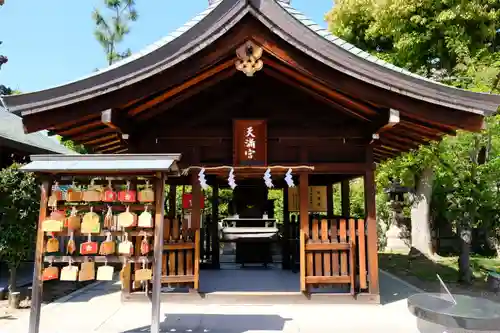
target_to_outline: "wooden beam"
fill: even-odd
[[[123,134],[130,134],[132,131],[132,127],[129,120],[125,117],[124,113],[117,109],[109,109],[101,112],[101,123],[110,128],[111,128],[118,133]]]
[[[42,279],[43,265],[44,241],[45,233],[42,228],[43,221],[47,218],[48,203],[48,199],[50,195],[50,187],[51,183],[49,179],[46,179],[42,181],[40,201],[39,216],[37,227],[37,232],[35,254],[34,271],[32,285],[32,293],[29,322],[29,333],[38,333],[40,324],[41,307],[43,291],[43,277]]]
[[[188,89],[218,73],[234,65],[235,58],[232,58],[200,74],[180,85],[174,88],[169,90],[163,94],[154,98],[143,104],[128,111],[129,116],[135,116],[159,103],[160,103]]]
[[[389,109],[389,113],[387,121],[377,132],[377,134],[381,135],[380,134],[389,130],[395,126],[400,123],[400,115],[399,111],[393,109]]]
[[[110,141],[95,145],[94,148],[95,150],[98,149],[113,146],[122,142],[122,140],[118,138],[116,140]]]
[[[404,152],[408,151],[416,147],[414,145],[410,145],[385,138],[380,137],[374,144],[376,145],[378,144],[396,149],[399,151]]]
[[[195,128],[201,125],[206,121],[211,119],[227,110],[237,107],[238,103],[239,103],[246,98],[252,96],[252,92],[246,89],[242,89],[228,96],[225,94],[221,97],[218,95],[210,97],[218,102],[216,104],[206,105],[202,114],[196,113],[190,113],[189,114],[182,113],[182,117],[190,117],[189,121],[185,122],[185,126],[191,128]],[[175,105],[174,101],[171,101],[163,108],[161,104],[156,107],[160,108],[161,107],[164,112]],[[141,118],[140,115],[137,119],[142,121],[147,119],[151,121],[145,122],[145,126],[149,126],[150,122],[157,119]],[[143,115],[145,117],[150,114],[150,112],[154,113],[153,109]],[[202,88],[203,84],[201,84],[192,89]],[[189,92],[178,97],[185,97]],[[208,82],[212,82],[215,80],[211,80]]]
[[[299,81],[295,82],[283,75],[278,72],[265,67],[264,72],[268,75],[275,78],[280,81],[284,83],[297,88],[303,91],[312,96],[316,99],[328,105],[336,110],[343,112],[360,120],[365,121],[370,121],[370,119],[362,114],[359,113],[338,103],[334,100],[330,98],[323,95],[315,90],[314,90],[303,85]]]
[[[347,139],[362,138],[367,139],[371,134],[362,128],[356,127],[333,128],[301,129],[299,130],[287,128],[276,128],[270,127],[268,130],[268,140],[281,139],[287,140],[298,139]],[[174,127],[168,127],[156,128],[147,133],[149,138],[153,138],[161,140],[190,140],[194,139],[213,140],[232,140],[232,129],[230,126],[206,128]]]
[[[178,95],[158,103],[154,106],[137,117],[138,121],[144,121],[153,118],[153,117],[170,109],[184,101],[190,98],[215,85],[221,81],[226,79],[232,76],[237,72],[235,68],[224,69],[222,73],[213,76],[213,78],[209,78],[191,88],[182,94],[180,92]]]
[[[98,120],[98,115],[94,114],[90,114],[82,117],[76,118],[71,119],[71,120],[59,123],[54,125],[47,128],[47,130],[55,130],[53,131],[63,130],[75,127],[78,127],[78,124],[83,124],[89,121],[96,120]]]
[[[103,136],[98,138],[87,140],[83,140],[80,142],[81,144],[90,146],[93,145],[100,143],[108,142],[112,140],[114,140],[118,138],[118,136],[116,133],[112,133],[114,134]]]
[[[395,141],[410,146],[412,146],[412,148],[417,148],[421,144],[425,144],[429,142],[427,141],[421,140],[417,140],[410,138],[409,138],[404,135],[399,134],[392,131],[389,131],[382,134],[381,138],[386,138],[389,140]]]
[[[264,57],[264,63],[272,67],[288,76],[293,78],[309,86],[315,90],[329,96],[340,103],[347,107],[353,107],[360,111],[369,116],[374,116],[378,115],[378,111],[369,106],[359,102],[355,101],[351,98],[339,92],[334,90],[311,78],[286,66],[274,61],[269,57]]]
[[[86,140],[96,138],[102,136],[102,135],[111,133],[115,132],[115,130],[111,128],[107,127],[98,130],[89,132],[85,134],[76,136],[72,136],[68,137],[70,139],[74,141],[83,142]]]
[[[80,125],[66,129],[60,131],[56,129],[54,131],[59,135],[63,137],[74,135],[78,133],[86,132],[90,130],[93,128],[101,126],[103,124],[98,120],[94,120],[96,121],[91,121],[87,123],[84,123]]]
[[[99,149],[93,150],[97,153],[112,153],[119,150],[123,149],[125,147],[120,143],[118,143],[113,146],[102,149]]]

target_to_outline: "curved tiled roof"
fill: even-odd
[[[278,0],[220,0],[214,2],[203,12],[169,35],[139,52],[100,71],[64,85],[32,93],[6,97],[6,102],[11,112],[25,115],[53,109],[92,98],[122,88],[166,70],[203,49],[221,36],[247,14],[253,15],[278,35],[307,54],[333,68],[358,79],[380,87],[424,101],[478,114],[488,114],[496,111],[500,103],[500,95],[476,93],[444,85],[420,76],[386,62],[333,35],[291,6],[288,1]]]

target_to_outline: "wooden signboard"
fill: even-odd
[[[309,203],[308,208],[309,212],[327,212],[327,186],[309,186]],[[299,212],[300,202],[299,191],[299,187],[289,188],[288,195],[289,212]]]
[[[263,166],[267,165],[267,124],[266,120],[242,119],[233,121],[233,162],[235,166],[252,166],[256,165]]]

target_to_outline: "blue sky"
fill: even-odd
[[[92,8],[101,6],[103,0],[47,0],[43,1],[29,0],[6,0],[4,6],[0,7],[0,40],[4,41],[0,48],[0,53],[8,56],[9,62],[0,69],[0,83],[23,92],[36,91],[65,83],[78,78],[106,65],[105,55],[93,35],[94,26],[91,17]],[[208,0],[136,0],[140,19],[131,26],[131,32],[126,38],[121,48],[129,48],[135,52],[156,41],[183,24],[208,6]],[[292,5],[324,27],[324,15],[333,5],[333,0],[292,0]]]

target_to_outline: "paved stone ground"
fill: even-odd
[[[216,305],[162,304],[162,332],[191,333],[242,333],[261,332],[312,333],[332,332],[409,333],[417,333],[416,322],[406,309],[406,297],[419,291],[385,273],[381,273],[380,280],[383,305],[272,305],[268,306],[256,305]],[[89,333],[93,332],[106,333],[125,333],[148,332],[151,314],[150,304],[131,303],[121,304],[120,293],[118,283],[109,282],[96,285],[64,299],[43,307],[40,333]],[[0,333],[26,333],[28,325],[28,313],[13,322],[0,319]]]

